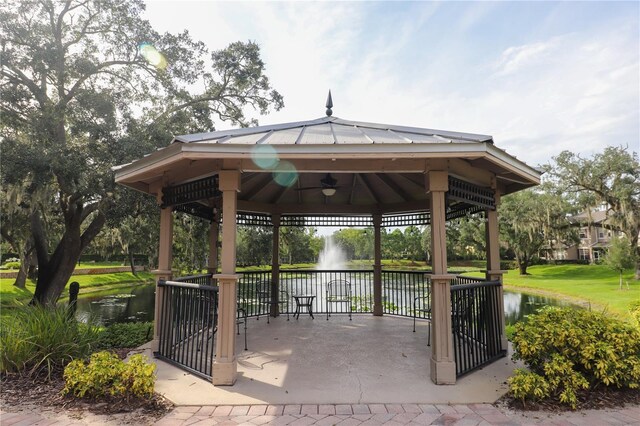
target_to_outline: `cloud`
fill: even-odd
[[[164,25],[165,30],[177,31],[186,28],[212,48],[222,48],[231,41],[252,39],[259,42],[272,85],[285,96],[285,109],[260,118],[261,124],[312,119],[323,116],[327,89],[332,88],[335,115],[347,119],[489,134],[494,136],[496,145],[532,165],[543,163],[566,149],[588,155],[610,145],[628,144],[637,151],[640,138],[640,106],[638,16],[621,12],[611,21],[600,18],[563,32],[562,19],[573,22],[572,5],[567,4],[568,13],[556,8],[549,11],[557,27],[532,21],[530,26],[500,25],[498,38],[487,33],[485,21],[508,18],[514,7],[500,4],[465,6],[436,3],[379,3],[338,2],[300,3],[241,2],[235,3],[203,2],[151,3],[149,9],[153,24]]]
[[[536,43],[519,46],[510,47],[503,52],[496,67],[498,75],[507,75],[516,72],[520,69],[533,63],[544,59],[544,53],[552,49],[556,43],[553,40],[546,43]]]

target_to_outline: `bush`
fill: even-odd
[[[118,398],[124,398],[128,401],[132,397],[138,397],[143,398],[152,396],[154,391],[155,375],[155,365],[151,364],[145,356],[138,354],[131,356],[128,362],[121,361],[116,354],[106,351],[101,351],[91,355],[89,363],[85,364],[82,360],[75,360],[68,364],[64,371],[65,386],[62,394],[70,394],[81,398],[86,397],[95,398],[107,396]]]
[[[632,303],[629,310],[632,320],[638,328],[639,326],[640,328],[640,301],[639,301]]]
[[[29,376],[37,376],[43,374],[49,378],[55,371],[62,371],[63,366],[74,359],[87,357],[98,345],[98,328],[92,325],[82,324],[68,317],[66,309],[61,307],[54,309],[32,306],[17,307],[11,315],[0,316],[0,373],[20,373]]]
[[[15,269],[19,269],[21,264],[19,261],[8,261],[3,264],[2,269],[11,269],[9,270]]]
[[[548,396],[574,408],[577,406],[577,392],[582,389],[588,389],[598,386],[614,386],[618,388],[638,388],[640,381],[640,329],[631,325],[599,313],[569,308],[546,307],[537,314],[529,316],[525,322],[516,324],[513,336],[514,358],[523,360],[532,371],[528,373],[519,371],[509,379],[510,392],[513,396],[524,401],[528,399],[535,400]]]
[[[107,349],[114,348],[131,348],[140,346],[149,341],[153,338],[153,323],[149,322],[142,322],[140,323],[117,323],[107,327],[100,334],[100,347]]]

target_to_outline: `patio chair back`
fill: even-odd
[[[346,304],[346,309],[349,315],[349,319],[352,320],[352,291],[351,284],[349,281],[341,279],[336,279],[327,283],[326,293],[327,315],[327,321],[331,314],[333,304]]]
[[[427,320],[429,322],[428,337],[428,346],[430,346],[431,328],[431,309],[430,292],[430,288],[428,287],[424,289],[424,294],[421,295],[414,298],[412,314],[413,318],[413,332],[417,331],[416,330],[416,319],[419,318]]]

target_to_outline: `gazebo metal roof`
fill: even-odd
[[[384,124],[353,121],[346,120],[335,117],[324,117],[314,120],[304,121],[237,129],[185,135],[175,137],[173,142],[194,143],[241,144],[300,145],[333,144],[430,144],[482,142],[493,143],[492,136]]]
[[[176,136],[170,145],[129,164],[116,167],[116,182],[147,193],[157,193],[158,189],[211,176],[226,168],[241,170],[241,189],[238,195],[238,210],[249,213],[314,214],[370,214],[377,211],[383,214],[411,213],[428,210],[425,186],[425,172],[436,167],[445,167],[451,176],[486,188],[495,187],[505,194],[539,184],[540,172],[495,146],[491,136],[485,135],[345,120],[337,117],[328,116],[313,120]],[[275,155],[279,163],[287,162],[293,165],[297,178],[291,185],[279,185],[274,178],[277,168],[266,168],[255,161],[260,155]],[[320,190],[320,179],[328,172],[337,180],[338,189],[334,196],[324,197]]]

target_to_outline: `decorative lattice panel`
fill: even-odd
[[[236,216],[236,222],[238,225],[249,226],[272,227],[273,223],[270,215],[265,214],[247,213],[238,213]]]
[[[281,217],[281,226],[321,226],[344,227],[373,227],[372,216],[301,216],[287,215]]]
[[[495,210],[495,200],[494,193],[491,189],[478,186],[453,177],[449,176],[448,181],[449,185],[449,189],[447,193],[447,199],[450,201],[458,201],[463,203],[481,207],[485,209]]]
[[[461,203],[447,209],[446,216],[446,220],[450,220],[460,218],[468,215],[472,215],[478,213],[486,211],[484,208],[467,204],[463,204]]]
[[[204,219],[210,221],[214,221],[214,214],[213,210],[209,207],[198,203],[189,203],[185,204],[179,204],[174,207],[174,211],[180,212]]]
[[[427,225],[431,223],[430,212],[422,212],[418,213],[395,215],[387,215],[382,217],[382,226],[384,227],[403,226],[416,225],[414,226]]]
[[[218,176],[214,175],[209,177],[179,185],[163,188],[162,207],[175,206],[183,204],[192,203],[197,201],[220,197],[221,193],[218,188]]]

